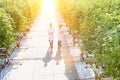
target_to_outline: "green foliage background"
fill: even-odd
[[[67,25],[72,31],[73,33],[76,29],[78,31],[78,35],[83,41],[84,46],[84,50],[86,50],[90,53],[95,55],[95,57],[96,65],[99,66],[102,64],[104,67],[104,74],[110,76],[111,76],[115,79],[120,79],[120,41],[120,1],[118,0],[56,0],[58,6],[57,6]]]
[[[30,27],[31,24],[36,16],[40,10],[41,6],[41,0],[0,0],[0,47],[10,48],[11,45],[14,44],[15,40],[15,36],[16,38],[15,34],[17,33],[21,33],[26,31],[28,27]]]
[[[104,74],[111,76],[115,79],[120,79],[120,1],[118,0],[56,0],[58,7],[59,10],[68,26],[71,30],[73,32],[77,30],[78,31],[78,35],[83,41],[84,46],[84,50],[86,50],[90,53],[95,55],[95,59],[96,63],[97,66],[104,65]],[[41,6],[41,0],[0,0],[0,47],[10,48],[11,45],[14,44],[15,40],[15,36],[14,34],[18,32],[25,32],[28,27],[31,24],[38,13]]]

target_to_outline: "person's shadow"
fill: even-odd
[[[45,62],[44,67],[48,66],[47,65],[49,61],[50,62],[52,58],[51,56],[53,52],[52,49],[53,48],[48,48],[46,55],[43,59],[44,64]]]
[[[56,60],[56,65],[58,65],[60,60],[62,59],[61,52],[61,48],[58,48],[56,55],[54,59]]]

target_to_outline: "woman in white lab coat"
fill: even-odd
[[[53,44],[54,36],[54,30],[52,26],[52,22],[51,24],[50,22],[48,30],[49,39],[50,47],[53,48]]]

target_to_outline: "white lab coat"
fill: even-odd
[[[58,34],[58,41],[61,41],[62,39],[63,29],[62,28],[57,30]]]
[[[48,28],[48,30],[49,40],[54,40],[54,29],[52,28]]]

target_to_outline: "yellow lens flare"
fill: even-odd
[[[42,0],[42,9],[44,10],[44,14],[48,14],[47,15],[46,17],[50,20],[49,21],[55,25],[55,11],[56,7],[55,4],[55,0]]]
[[[42,0],[43,9],[44,8],[45,8],[50,11],[51,11],[51,12],[55,10],[55,1],[53,0]]]

